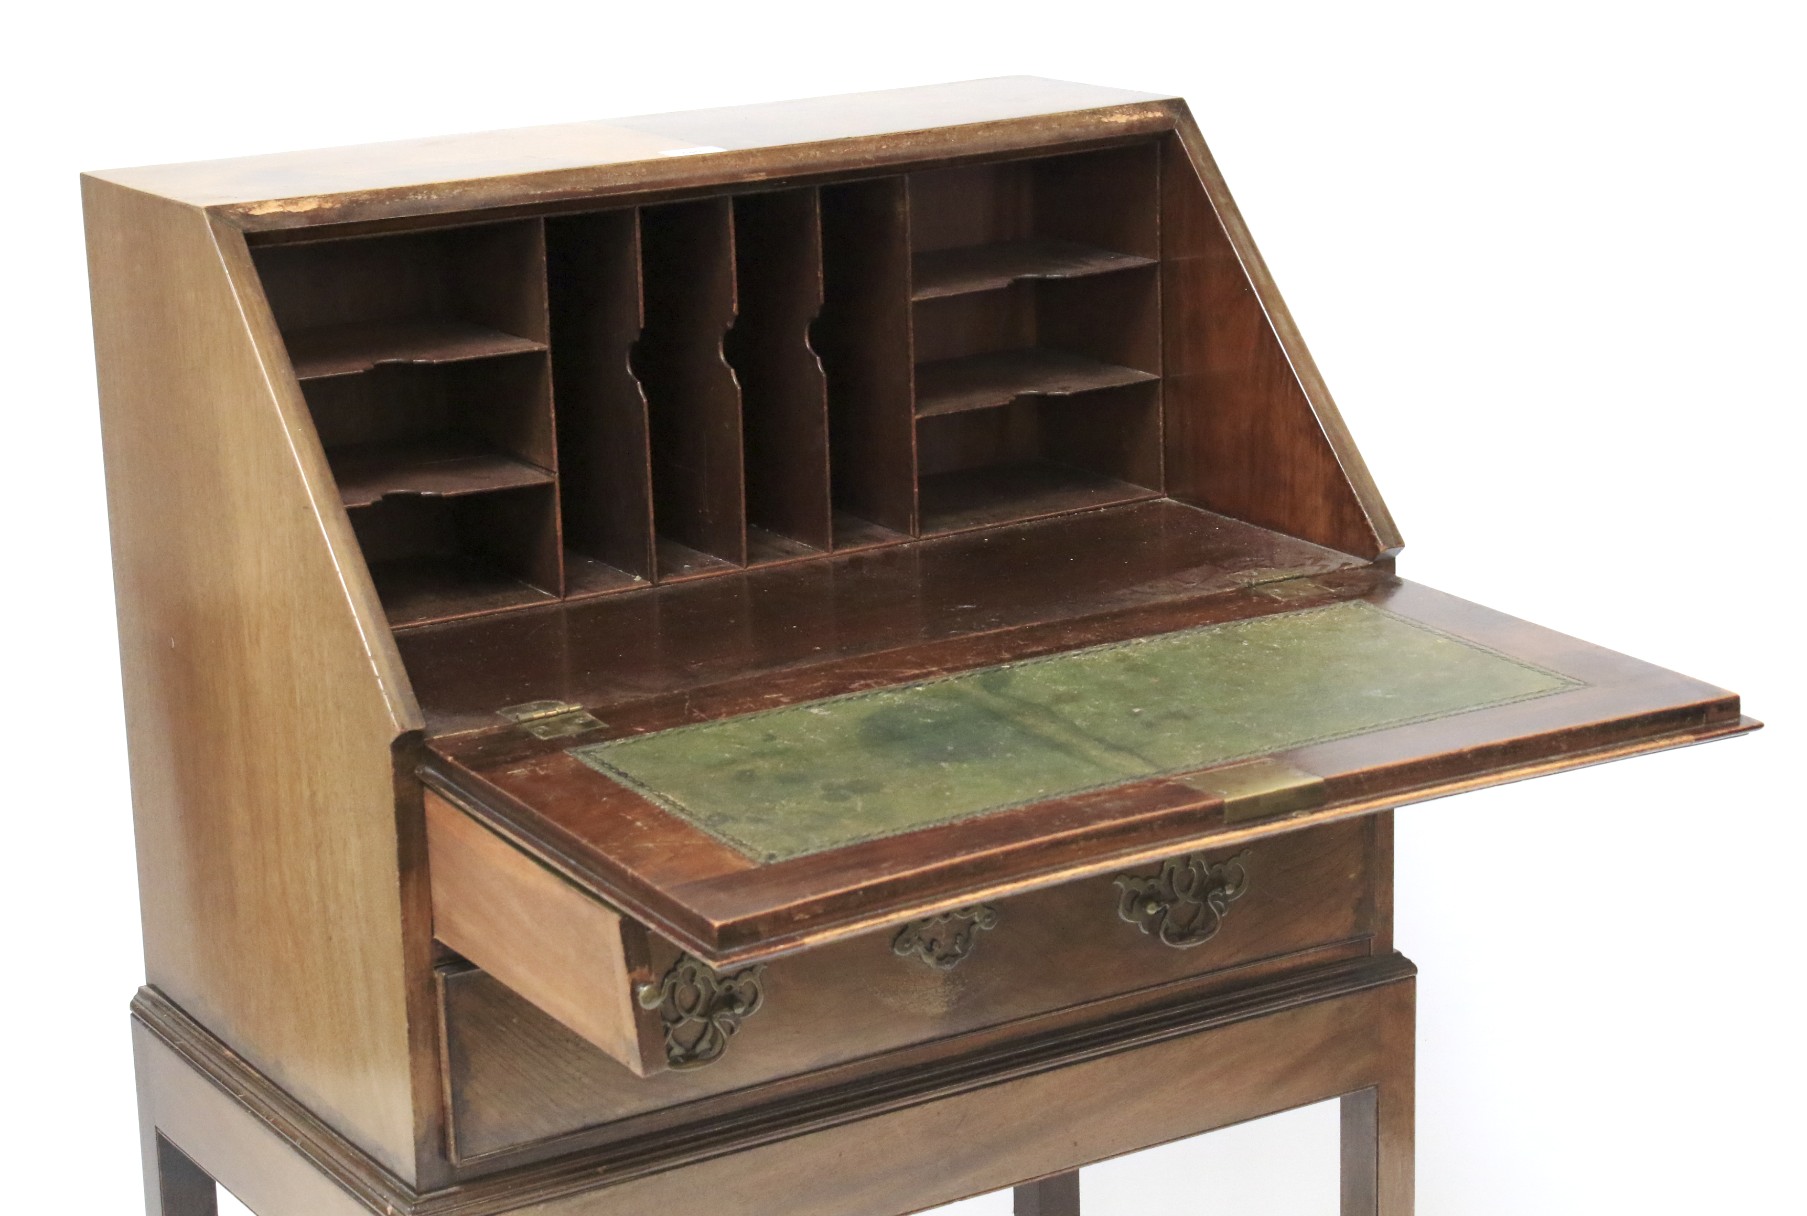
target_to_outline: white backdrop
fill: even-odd
[[[7,803],[0,906],[10,941],[2,997],[6,1186],[16,1211],[134,1212],[139,1180],[125,1001],[142,978],[75,171],[1028,72],[1187,96],[1408,540],[1402,574],[1740,691],[1771,728],[1755,737],[1490,791],[1401,812],[1398,942],[1420,965],[1419,1210],[1437,1216],[1797,1211],[1804,1072],[1799,1030],[1801,782],[1788,762],[1799,755],[1802,275],[1800,9],[1783,3],[1225,4],[1201,0],[1085,8],[1015,3],[623,5],[313,2],[305,7],[41,6],[11,17],[6,63],[5,435]],[[1100,1168],[1085,1184],[1091,1216],[1158,1210],[1332,1216],[1335,1116],[1322,1107]],[[974,1215],[1008,1210],[995,1195],[965,1205]]]

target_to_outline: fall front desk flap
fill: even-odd
[[[1061,637],[1032,629],[987,662],[875,687],[871,671],[849,671],[841,691],[819,673],[772,676],[751,698],[745,689],[579,720],[549,739],[503,728],[480,743],[443,748],[428,777],[461,804],[558,870],[707,959],[723,963],[757,958],[983,898],[1201,848],[1216,848],[1329,818],[1750,729],[1732,694],[1411,584],[1388,579],[1346,598],[1312,587],[1299,599],[1249,594],[1218,605],[1194,623],[1063,648]]]

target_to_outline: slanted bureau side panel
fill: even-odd
[[[88,177],[84,188],[127,725],[149,981],[404,1179],[417,1176],[422,1086],[410,1066],[410,948],[404,948],[404,891],[391,746],[420,719],[239,236],[190,207]]]
[[[1367,559],[1390,556],[1403,545],[1397,529],[1228,192],[1227,188],[1183,103],[1174,103],[1176,130],[1165,142],[1162,175],[1163,298],[1167,488],[1171,497]]]

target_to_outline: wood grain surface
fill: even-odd
[[[654,979],[646,930],[564,881],[430,792],[425,799],[428,854],[432,875],[434,936],[440,941],[483,967],[639,1077],[664,1069],[665,1053],[657,1013],[641,1008],[635,1000],[636,986]]]
[[[86,185],[102,412],[148,978],[403,1177],[417,1176],[417,1154],[427,1151],[433,1090],[425,906],[403,872],[419,828],[397,829],[394,748],[421,720],[240,235],[191,208],[90,178]]]
[[[471,210],[517,203],[526,192],[541,200],[592,195],[605,183],[641,191],[699,177],[736,177],[780,149],[806,163],[837,165],[869,159],[909,160],[945,154],[953,127],[965,146],[1032,135],[1037,143],[1056,143],[1107,126],[1124,133],[1167,121],[1166,101],[1157,95],[1032,77],[998,78],[774,103],[309,151],[268,154],[230,160],[100,171],[96,175],[130,188],[217,210],[237,224],[256,230],[296,229],[344,222]]]
[[[1281,971],[1368,955],[1391,927],[1378,921],[1374,886],[1391,864],[1366,820],[1341,823],[1261,843],[1244,857],[1249,890],[1229,906],[1220,933],[1195,949],[1169,948],[1119,916],[1120,889],[1106,876],[997,901],[994,928],[977,934],[971,956],[945,971],[893,950],[901,925],[772,961],[760,975],[766,1003],[738,1029],[722,1058],[702,1069],[636,1076],[613,1055],[524,1001],[562,982],[574,993],[601,985],[602,951],[581,915],[546,915],[531,932],[516,934],[518,956],[494,974],[453,966],[441,970],[452,1134],[460,1163],[541,1155],[549,1148],[645,1138],[698,1112],[750,1112],[779,1098],[823,1088],[845,1077],[907,1071],[912,1065],[1033,1031],[1040,1024],[1102,1018],[1193,994],[1250,984]],[[555,964],[587,950],[593,959],[574,981]],[[567,993],[539,1005],[556,1013],[570,1007]],[[673,954],[655,945],[657,971]],[[522,966],[546,968],[522,983]],[[573,888],[562,906],[587,898]]]
[[[391,1216],[501,1216],[502,1212],[592,1216],[651,1206],[706,1207],[730,1191],[745,1216],[840,1215],[850,1211],[899,1214],[994,1190],[1262,1115],[1371,1088],[1396,1092],[1403,1102],[1373,1145],[1377,1173],[1409,1164],[1409,1066],[1413,1028],[1413,968],[1394,956],[1310,970],[1212,998],[1179,1003],[1104,1024],[1072,1026],[915,1070],[886,1084],[856,1081],[805,1102],[772,1103],[750,1118],[709,1118],[639,1142],[602,1146],[424,1191],[397,1181],[152,991],[136,1000],[138,1060],[156,1125],[210,1175],[255,1204],[260,1216],[308,1216],[369,1211]],[[1409,1183],[1383,1191],[1383,1203],[1362,1216],[1410,1216]],[[899,1146],[936,1145],[935,1170],[924,1169],[922,1155]],[[1060,1119],[1021,1119],[1024,1110],[1062,1111]],[[1362,1127],[1345,1126],[1352,1150],[1363,1143]],[[950,1141],[948,1127],[973,1133]]]
[[[1378,558],[1396,554],[1404,543],[1203,141],[1182,102],[1174,135],[1167,140],[1162,209],[1168,411],[1167,448],[1168,490],[1174,497],[1360,556]]]

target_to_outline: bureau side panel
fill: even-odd
[[[1162,180],[1163,299],[1167,491],[1180,500],[1364,558],[1388,557],[1403,546],[1396,526],[1184,103],[1173,103],[1176,127],[1165,146]]]
[[[239,233],[216,229],[204,212],[88,178],[83,181],[148,980],[402,1177],[416,1177],[426,1086],[411,1063],[410,974],[425,977],[426,936],[404,947],[404,872],[417,872],[398,833],[392,749],[419,716],[258,289]]]

